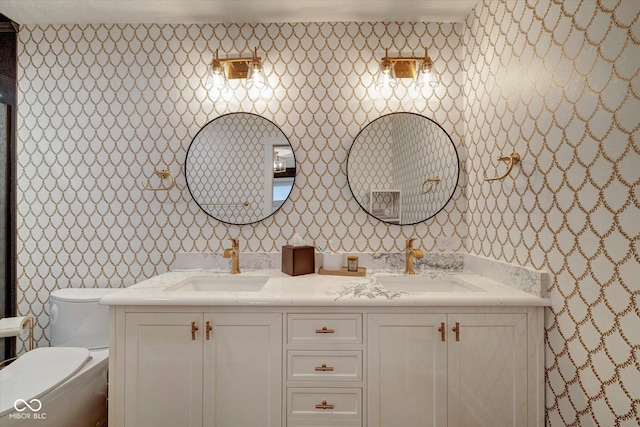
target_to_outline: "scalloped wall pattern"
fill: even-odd
[[[325,246],[330,238],[346,251],[400,251],[406,238],[417,237],[425,250],[434,250],[437,236],[466,236],[464,189],[458,185],[453,201],[431,221],[401,228],[379,222],[362,211],[349,190],[345,170],[348,149],[360,129],[379,116],[397,111],[415,111],[434,119],[448,131],[461,151],[463,139],[461,68],[463,24],[415,23],[296,23],[292,24],[168,25],[94,25],[22,26],[19,35],[19,104],[17,161],[18,225],[18,311],[36,316],[35,337],[39,345],[48,345],[48,300],[51,290],[68,287],[123,287],[169,270],[177,252],[222,252],[230,237],[239,237],[242,252],[276,252],[298,232],[308,241]],[[183,165],[190,142],[202,126],[222,114],[241,111],[256,113],[276,123],[290,140],[297,160],[297,175],[290,199],[273,216],[253,225],[230,226],[207,216],[193,201],[186,186]],[[384,48],[407,55],[423,51],[425,44],[431,51],[443,83],[427,97],[415,97],[406,81],[390,99],[377,98],[371,87]],[[254,100],[238,80],[230,80],[231,90],[220,98],[210,96],[203,87],[207,65],[218,47],[222,57],[252,52],[257,46],[272,93],[268,98]],[[141,189],[156,169],[166,168],[176,176],[176,186],[168,192]]]
[[[552,279],[549,295],[553,305],[546,315],[547,342],[546,355],[548,426],[640,426],[640,279],[640,148],[638,140],[640,121],[640,1],[570,1],[550,0],[504,1],[484,0],[467,19],[464,67],[466,74],[464,86],[468,184],[468,252],[549,271]],[[482,170],[502,168],[496,157],[515,151],[522,155],[522,161],[505,181],[483,182]]]
[[[455,249],[550,271],[552,280],[546,323],[547,393],[548,424],[554,426],[637,426],[640,422],[640,312],[639,308],[640,246],[640,150],[637,139],[640,116],[640,1],[483,0],[463,24],[337,23],[308,24],[22,26],[19,35],[19,93],[17,165],[18,311],[37,317],[36,341],[47,346],[47,298],[52,289],[67,287],[122,287],[168,270],[177,251],[220,252],[229,236],[240,238],[244,252],[275,252],[297,232],[322,245],[329,239],[341,242],[342,249],[358,251],[399,251],[406,237],[417,237],[426,251],[434,251],[437,236],[458,236],[463,244]],[[348,188],[345,172],[346,153],[359,130],[374,118],[395,111],[412,111],[431,117],[450,133],[460,153],[462,175],[453,199],[443,211],[425,223],[401,227],[374,221],[358,207]],[[199,128],[213,118],[235,110],[261,114],[279,125],[291,141],[298,163],[298,175],[290,200],[271,218],[249,226],[225,226],[202,213],[188,195],[182,170],[187,147]],[[227,99],[211,99],[202,87],[206,65],[217,47],[223,56],[251,51],[256,46],[263,55],[272,97],[254,102],[237,82]],[[419,98],[405,85],[389,99],[376,98],[371,88],[378,61],[388,46],[391,53],[420,51],[426,44],[443,81],[431,96]],[[481,172],[502,167],[496,157],[518,150],[523,160],[506,181],[483,182]],[[144,192],[140,186],[154,170],[168,167],[177,177],[177,186],[168,192]]]

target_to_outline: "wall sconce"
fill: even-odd
[[[228,79],[245,79],[245,86],[248,90],[261,92],[267,88],[266,80],[263,69],[261,58],[257,56],[257,47],[254,51],[253,56],[249,57],[227,58],[219,58],[217,49],[208,70],[205,86],[206,90],[213,90],[220,93],[225,93],[228,89]]]
[[[425,47],[425,53],[424,57],[389,57],[387,48],[385,54],[380,63],[380,67],[376,79],[375,86],[378,91],[386,89],[394,89],[398,84],[397,78],[410,78],[414,80],[415,89],[419,90],[426,86],[434,88],[438,85],[438,79],[433,66],[433,62],[429,56]]]

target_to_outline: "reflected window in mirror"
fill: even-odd
[[[274,160],[274,170],[272,196],[273,203],[272,207],[275,212],[288,198],[293,188],[295,172],[295,159],[291,147],[285,146],[275,146],[274,156],[278,160]]]
[[[457,150],[449,134],[436,122],[422,115],[404,112],[385,115],[367,124],[356,137],[349,151],[347,162],[347,179],[354,198],[368,214],[386,223],[402,225],[411,225],[427,220],[443,209],[452,197],[458,184],[460,170]]]

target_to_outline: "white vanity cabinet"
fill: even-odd
[[[111,306],[109,420],[111,427],[177,426],[240,427],[325,427],[332,426],[387,427],[496,427],[544,427],[544,349],[543,306],[312,306],[245,306],[241,307],[137,306]]]
[[[286,427],[316,426],[363,426],[363,313],[330,313],[326,309],[321,313],[287,313],[287,340],[285,348],[287,361],[286,372]]]
[[[123,345],[111,342],[115,348],[110,367],[110,387],[115,387],[110,404],[110,425],[126,427],[193,426],[229,427],[248,426],[280,427],[282,422],[282,313],[276,313],[169,311],[147,312],[124,312],[124,308],[117,308],[121,312],[115,321],[116,336],[124,332]]]
[[[368,325],[368,427],[394,427],[399,425],[464,427],[469,426],[542,426],[544,422],[542,410],[543,394],[543,348],[542,309],[522,307],[514,309],[493,309],[475,312],[462,308],[439,314],[370,314]]]

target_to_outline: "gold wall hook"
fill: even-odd
[[[146,184],[143,184],[144,189],[155,191],[164,190],[169,190],[175,186],[175,178],[168,170],[164,169],[165,170],[156,170],[154,173],[160,177],[161,179],[165,179],[170,178],[171,180],[170,184],[168,186],[164,187],[159,187],[155,188],[150,186]]]
[[[440,177],[435,177],[433,178],[429,178],[424,181],[421,188],[421,194],[426,194],[430,192],[436,184],[440,182],[441,181]],[[430,184],[428,188],[425,191],[425,186],[426,184]]]
[[[490,181],[501,180],[508,176],[513,168],[515,164],[520,163],[520,155],[516,152],[515,152],[507,156],[500,157],[498,160],[508,162],[508,166],[507,170],[503,175],[490,178],[486,175],[486,171],[483,172],[483,176],[485,181]]]

